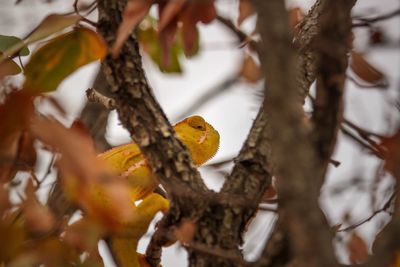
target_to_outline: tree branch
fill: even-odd
[[[310,138],[310,128],[303,122],[305,121],[301,104],[298,100],[298,93],[296,79],[296,56],[292,45],[287,13],[283,2],[278,0],[266,1],[253,1],[258,13],[259,30],[261,35],[263,55],[260,59],[266,79],[265,98],[264,103],[265,113],[269,118],[269,123],[264,134],[273,138],[272,147],[275,172],[279,180],[278,192],[280,207],[280,222],[288,234],[290,247],[302,266],[332,266],[337,264],[331,243],[331,237],[326,219],[320,209],[318,203],[319,187],[316,183],[315,165],[317,161],[317,156]]]

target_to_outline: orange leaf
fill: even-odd
[[[77,28],[70,32],[55,38],[37,50],[32,56],[25,69],[26,79],[24,85],[24,89],[35,93],[48,92],[56,90],[59,84],[69,75],[82,66],[99,59],[103,58],[106,54],[106,46],[102,38],[95,32],[89,29],[83,28]]]
[[[33,112],[32,96],[20,91],[14,91],[8,95],[4,103],[0,105],[0,156],[3,160],[0,160],[0,180],[7,181],[13,178],[15,174],[17,165],[15,166],[14,162],[20,149],[20,142],[21,132],[28,127],[30,118]]]
[[[32,135],[27,131],[23,131],[20,135],[19,146],[19,150],[18,159],[20,167],[20,170],[33,170],[34,167],[36,162],[37,156],[36,151],[34,147],[34,139]]]
[[[387,87],[388,85],[387,79],[385,75],[368,62],[361,54],[355,51],[351,51],[352,60],[350,66],[353,71],[360,79],[378,87]]]
[[[179,240],[181,243],[186,244],[192,241],[196,230],[196,224],[191,221],[186,220],[181,223],[179,227],[174,230],[174,234],[177,240]]]
[[[21,71],[21,69],[18,64],[13,61],[12,59],[8,58],[7,57],[4,61],[0,62],[0,80],[4,77],[10,75],[15,75],[20,73]],[[0,55],[1,57],[1,52]]]
[[[385,138],[382,139],[381,145],[386,149],[385,162],[385,169],[387,170],[397,177],[399,177],[400,175],[400,130],[398,130],[393,136]]]
[[[77,249],[81,252],[86,251],[92,251],[97,248],[97,245],[103,233],[101,226],[97,223],[87,218],[83,218],[65,228],[65,233],[62,237],[62,240]]]
[[[289,23],[293,30],[296,27],[299,22],[303,19],[304,15],[301,9],[302,8],[296,7],[292,7],[294,8],[289,9],[288,14],[289,12]]]
[[[153,2],[152,0],[130,0],[127,4],[124,11],[122,23],[119,26],[117,33],[116,39],[111,49],[111,53],[115,58],[119,53],[124,43],[131,33],[134,28],[144,17],[148,12]]]
[[[352,264],[356,264],[364,262],[367,259],[368,255],[368,249],[366,244],[364,240],[358,235],[354,232],[351,237],[347,245],[348,253],[349,251],[349,259]]]
[[[38,200],[35,193],[35,189],[33,185],[31,178],[27,184],[25,192],[26,192],[26,199],[22,205],[22,210],[26,224],[30,230],[35,231],[42,232],[46,232],[50,231],[53,227],[55,221],[53,215],[50,211],[47,206],[42,205]]]
[[[243,21],[254,14],[255,14],[255,11],[250,1],[251,0],[240,0],[239,3],[239,11],[238,22],[237,22],[239,26],[243,23]]]
[[[244,57],[242,64],[242,67],[240,71],[240,76],[242,77],[247,81],[251,83],[255,83],[259,81],[263,78],[259,65],[257,65],[253,58],[248,54],[245,54]]]
[[[58,123],[44,118],[36,117],[32,119],[31,128],[32,133],[39,139],[57,150],[62,156],[57,165],[62,175],[63,186],[67,196],[73,201],[77,203],[86,211],[89,216],[98,220],[105,226],[111,228],[118,226],[121,222],[130,220],[133,212],[130,191],[126,180],[112,178],[116,178],[108,167],[96,154],[93,147],[92,142],[88,137],[83,135],[81,131],[76,129],[67,129]]]

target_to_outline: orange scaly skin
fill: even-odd
[[[159,185],[153,174],[146,160],[135,143],[130,143],[124,145],[118,146],[99,155],[99,158],[103,159],[117,174],[128,179],[132,192],[132,200],[136,200],[141,199],[153,191]],[[198,166],[202,164],[214,156],[218,149],[219,145],[219,135],[217,131],[200,116],[191,116],[176,124],[174,128],[180,141],[189,149],[194,163]]]

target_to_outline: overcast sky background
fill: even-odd
[[[167,75],[160,73],[155,65],[144,55],[144,63],[148,78],[158,100],[172,123],[188,107],[200,96],[219,82],[231,76],[240,68],[243,51],[233,45],[236,40],[234,36],[217,22],[207,26],[201,26],[201,53],[192,59],[183,61],[184,74],[180,75]],[[399,114],[393,107],[393,102],[399,99],[400,77],[400,20],[398,17],[378,23],[389,35],[388,38],[397,42],[397,46],[390,48],[376,48],[368,45],[368,33],[366,29],[356,29],[354,46],[357,51],[363,52],[370,61],[387,75],[390,86],[387,90],[369,89],[360,89],[351,82],[346,82],[345,116],[357,124],[375,132],[383,134],[393,133],[399,124]],[[347,138],[340,135],[334,158],[342,163],[338,168],[331,167],[327,180],[322,190],[321,204],[332,225],[342,222],[344,213],[350,212],[352,224],[369,216],[371,212],[369,193],[351,185],[342,193],[334,196],[331,190],[355,177],[361,178],[365,185],[369,188],[379,162]],[[236,156],[249,130],[258,109],[260,98],[256,93],[261,84],[252,85],[242,81],[195,112],[205,118],[220,132],[221,138],[220,150],[212,162]],[[72,10],[72,0],[55,1],[49,4],[38,0],[25,0],[17,6],[14,5],[15,0],[0,0],[0,34],[23,37],[28,33],[49,13],[60,13]],[[54,96],[61,101],[69,115],[69,123],[78,116],[85,103],[84,92],[91,84],[98,68],[98,63],[94,63],[82,68],[63,82]],[[274,215],[263,212],[262,217],[258,215],[246,237],[246,242],[243,249],[248,260],[255,259],[263,245],[262,236],[266,237],[274,222]],[[353,12],[354,15],[372,16],[382,14],[400,8],[400,2],[396,0],[358,0]],[[127,132],[118,125],[117,117],[114,112],[110,117],[107,135],[109,142],[114,145],[124,143],[130,140]],[[176,245],[165,250],[163,257],[163,266],[186,266],[186,258],[184,250]],[[374,236],[388,216],[382,214],[357,229],[361,236],[371,244]],[[219,13],[231,18],[237,18],[237,0],[218,0],[217,5]],[[218,190],[223,183],[223,179],[218,173],[200,168],[208,187]],[[379,188],[381,192],[378,204],[388,197],[386,190],[392,182],[390,177],[385,177]],[[313,4],[313,0],[292,0],[287,2],[288,6],[299,6],[306,11]],[[244,22],[243,29],[249,32],[253,30],[255,18]],[[341,259],[346,260],[345,251],[338,240],[337,251]],[[147,240],[141,241],[141,251],[145,247]],[[113,266],[106,255],[106,266]]]

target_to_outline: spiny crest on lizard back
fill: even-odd
[[[193,160],[196,165],[200,165],[202,164],[214,156],[218,150],[219,146],[219,133],[208,123],[200,116],[191,116],[176,124],[174,128],[179,138],[189,150],[191,154]]]

